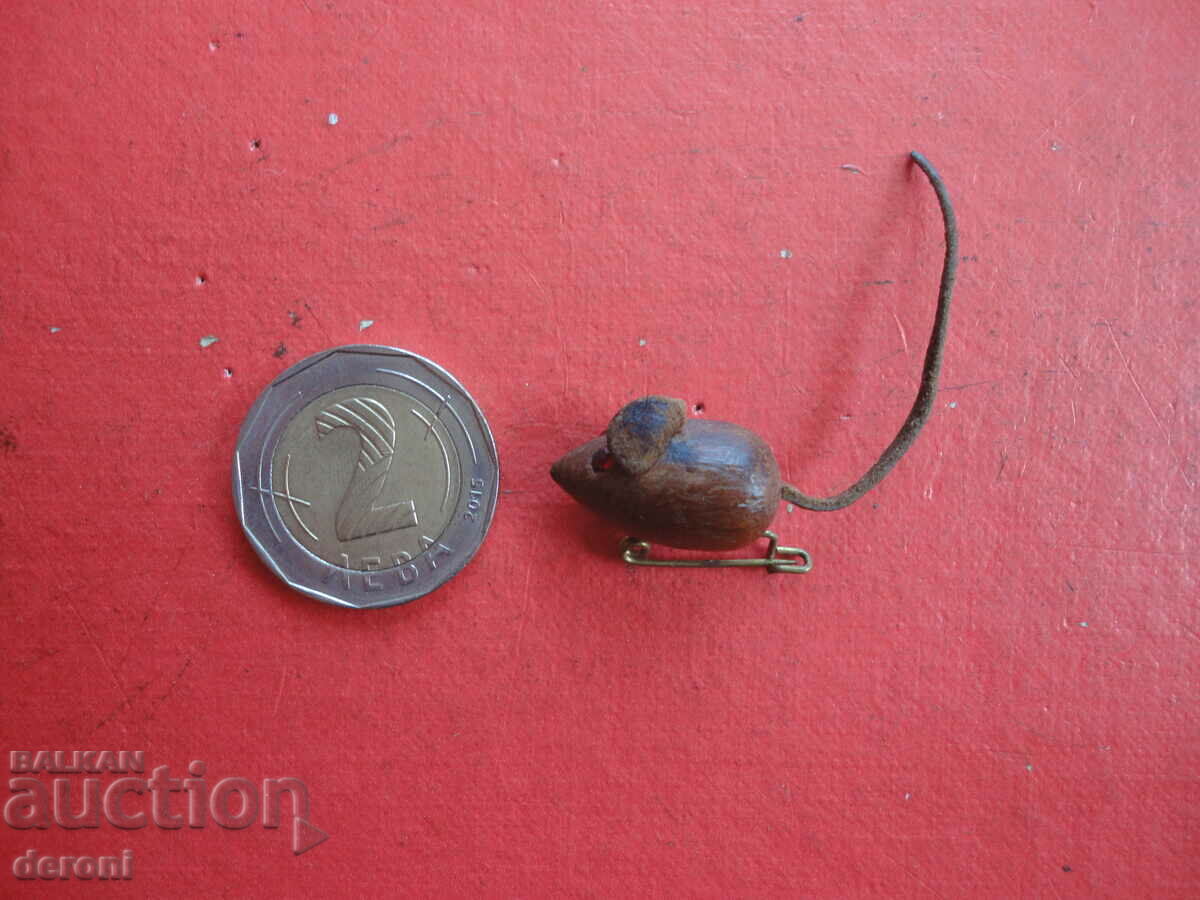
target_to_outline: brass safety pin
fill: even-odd
[[[769,574],[782,573],[802,574],[811,571],[812,563],[809,553],[801,548],[779,546],[777,534],[768,530],[762,534],[769,541],[765,557],[748,559],[660,560],[650,559],[651,543],[632,537],[626,537],[621,544],[622,557],[627,564],[640,566],[696,568],[753,567],[766,567]]]

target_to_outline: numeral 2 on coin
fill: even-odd
[[[368,397],[354,397],[328,406],[315,416],[315,425],[318,437],[323,437],[337,428],[352,428],[360,439],[355,471],[337,510],[335,521],[335,533],[339,540],[346,541],[418,525],[414,501],[408,500],[377,507],[375,502],[383,492],[395,452],[396,432],[394,417],[383,403]]]

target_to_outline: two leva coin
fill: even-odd
[[[465,389],[447,371],[419,355],[392,348],[353,344],[304,359],[280,375],[257,399],[239,433],[233,468],[233,498],[246,535],[266,564],[291,587],[325,602],[358,608],[380,607],[409,602],[443,585],[471,559],[487,533],[498,497],[498,464],[494,440],[483,414]]]

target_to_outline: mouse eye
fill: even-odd
[[[601,448],[594,453],[591,460],[592,470],[597,473],[611,470],[615,464],[615,460],[606,448]]]

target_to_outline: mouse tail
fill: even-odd
[[[879,458],[859,480],[843,491],[831,497],[812,497],[785,483],[781,488],[781,499],[802,508],[819,511],[830,511],[843,508],[855,502],[883,479],[912,445],[932,412],[948,326],[951,298],[958,262],[958,240],[956,220],[948,193],[940,175],[922,154],[913,150],[910,157],[924,173],[935,191],[942,213],[945,231],[945,255],[933,328],[925,357],[919,389],[913,406],[897,434]]]

